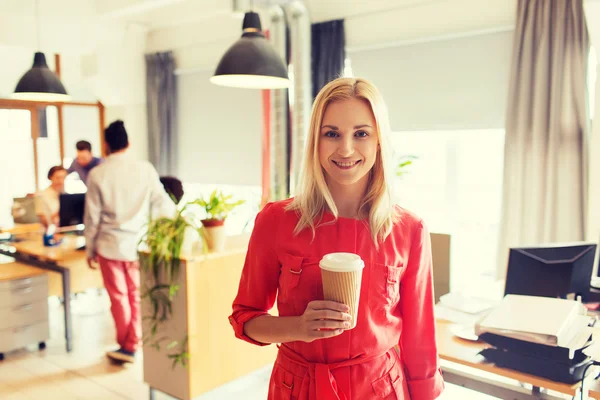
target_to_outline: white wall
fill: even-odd
[[[193,183],[261,186],[262,166],[262,110],[261,91],[217,86],[208,81],[213,71],[204,71],[177,76],[178,100],[178,108],[177,119],[179,138],[178,174],[181,181]]]
[[[221,14],[197,23],[185,24],[175,27],[161,29],[150,31],[148,35],[147,52],[173,50],[177,64],[177,68],[183,69],[194,68],[215,68],[220,58],[225,52],[241,35],[242,20],[229,14]],[[262,18],[263,25],[269,22]]]

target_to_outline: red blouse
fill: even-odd
[[[311,229],[306,229],[296,236],[292,233],[299,219],[295,212],[285,211],[290,199],[268,204],[257,216],[230,321],[237,337],[257,345],[262,345],[244,334],[244,323],[271,311],[276,299],[279,316],[301,316],[311,300],[323,300],[319,262],[323,255],[333,252],[350,252],[360,255],[364,262],[357,326],[336,337],[306,342],[293,342],[282,344],[271,377],[268,399],[363,399],[376,398],[434,400],[444,389],[436,346],[430,237],[423,221],[408,211],[398,207],[400,218],[383,244],[376,250],[367,221],[344,218],[334,219],[332,214],[326,212],[313,240]]]

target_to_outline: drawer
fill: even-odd
[[[0,330],[46,321],[48,320],[48,302],[47,298],[42,299],[44,300],[33,303],[27,303],[10,307],[0,306]]]
[[[49,338],[49,325],[48,321],[41,322],[7,329],[0,330],[0,353],[8,352],[14,350],[15,350],[45,341]]]
[[[30,282],[26,282],[19,285],[13,285],[8,289],[0,290],[0,308],[11,308],[16,306],[39,302],[40,301],[48,298],[48,287],[47,276],[43,276],[41,280],[36,279]]]
[[[21,288],[26,287],[42,285],[47,285],[48,279],[47,274],[43,274],[35,276],[26,278],[16,279],[4,281],[0,281],[0,292],[5,291],[10,291]]]

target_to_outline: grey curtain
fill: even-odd
[[[160,175],[177,175],[177,166],[178,140],[176,120],[177,94],[174,57],[172,51],[145,55],[147,81],[146,85],[147,99],[147,111],[149,154],[149,158],[158,171]]]
[[[314,99],[322,87],[332,80],[342,76],[343,74],[346,55],[345,46],[345,39],[344,20],[334,20],[321,23],[312,24],[311,29],[311,47],[312,93]]]
[[[546,243],[584,240],[586,216],[589,123],[586,81],[589,40],[582,0],[557,1],[539,0],[519,0],[518,5],[506,122],[502,218],[500,232],[498,278],[505,278],[509,247]]]

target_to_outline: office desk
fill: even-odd
[[[506,378],[512,379],[522,383],[532,385],[532,389],[526,389],[516,385],[496,381],[464,372],[450,366],[442,366],[445,381],[496,397],[504,399],[518,400],[533,399],[556,400],[561,398],[543,392],[543,389],[550,390],[571,396],[575,396],[580,386],[579,382],[571,385],[557,382],[509,369],[498,367],[487,361],[476,353],[489,345],[482,342],[471,342],[454,336],[450,330],[453,323],[442,320],[436,320],[438,352],[441,359],[449,362],[483,371]]]
[[[90,270],[87,265],[87,261],[85,251],[75,249],[76,244],[75,237],[65,237],[61,246],[47,247],[43,245],[41,233],[33,232],[21,237],[21,241],[0,245],[0,254],[15,258],[18,261],[42,269],[60,274],[60,278],[57,274],[49,274],[49,285],[50,295],[62,295],[64,303],[64,316],[66,347],[68,353],[72,348],[72,331],[70,297],[71,293],[95,287],[103,287],[101,273],[96,270]]]

